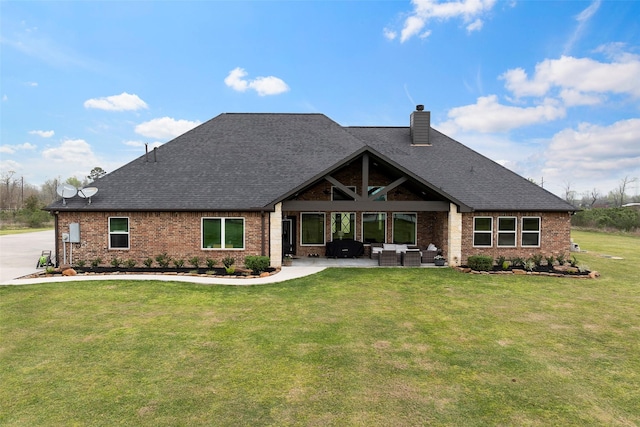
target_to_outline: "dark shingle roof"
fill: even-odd
[[[222,114],[159,147],[156,152],[143,155],[93,183],[99,190],[90,205],[78,197],[68,200],[65,207],[60,200],[49,206],[50,210],[170,210],[250,210],[266,208],[290,192],[362,151],[370,150],[456,201],[476,210],[574,210],[566,202],[455,141],[432,129],[430,136],[431,146],[411,147],[408,127],[343,127],[321,114],[248,114]]]

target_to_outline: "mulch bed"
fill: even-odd
[[[595,271],[580,271],[578,268],[567,265],[557,266],[539,266],[530,271],[523,268],[515,267],[508,267],[507,269],[503,269],[495,265],[492,270],[486,271],[476,271],[465,265],[456,267],[457,270],[465,273],[478,274],[505,274],[526,275],[539,276],[562,277],[585,278],[596,278],[600,276],[599,272]]]

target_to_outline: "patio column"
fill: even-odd
[[[271,267],[277,268],[282,266],[282,203],[276,203],[274,212],[270,212],[270,227],[269,238],[270,242],[269,246],[270,262]]]
[[[451,203],[448,216],[448,259],[447,261],[449,266],[456,266],[460,265],[462,257],[461,253],[462,251],[462,215],[455,204]]]

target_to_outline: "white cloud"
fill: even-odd
[[[635,177],[640,176],[640,147],[638,136],[640,132],[640,119],[620,120],[608,126],[602,126],[586,123],[580,124],[577,129],[565,129],[553,136],[545,153],[545,164],[542,173],[550,179],[576,183],[587,189],[597,187],[605,191],[615,186],[615,181],[625,176]]]
[[[478,19],[475,20],[475,21],[468,25],[467,26],[466,28],[468,32],[478,31],[481,30],[484,24],[482,20]]]
[[[37,146],[26,142],[26,143],[15,145],[4,145],[0,146],[0,153],[12,154],[16,152],[16,151],[29,150],[33,150],[37,148]]]
[[[43,138],[49,138],[51,137],[56,133],[52,130],[47,131],[39,130],[33,130],[28,132],[30,133],[28,134],[37,135]]]
[[[2,101],[8,101],[8,97],[6,94],[4,96],[3,94]]]
[[[505,80],[505,87],[517,97],[532,96],[546,96],[554,86],[562,90],[570,90],[575,93],[588,94],[602,94],[606,93],[627,94],[636,97],[640,97],[640,56],[627,54],[619,55],[617,61],[609,63],[603,63],[590,58],[576,58],[568,56],[562,56],[558,59],[548,59],[536,65],[534,75],[530,80],[524,70],[520,68],[509,70],[499,77]],[[587,97],[590,102],[594,99]]]
[[[540,105],[529,107],[518,107],[499,104],[496,94],[478,98],[476,104],[453,108],[448,113],[449,120],[439,126],[447,132],[455,133],[459,129],[466,131],[475,131],[485,133],[508,131],[512,129],[537,123],[551,121],[564,117],[566,112],[555,100],[546,100]]]
[[[111,111],[133,111],[148,108],[147,104],[135,94],[131,94],[124,92],[122,94],[100,98],[96,98],[90,99],[84,102],[84,107]]]
[[[31,87],[37,87],[38,85],[38,83],[36,82],[26,82],[25,85]]]
[[[396,37],[397,39],[397,33],[394,31],[384,27],[383,32],[384,37],[388,39],[389,40],[394,40]]]
[[[423,38],[429,35],[430,31],[423,31],[423,29],[430,20],[435,19],[443,21],[451,19],[460,18],[463,22],[468,24],[465,29],[470,32],[480,30],[483,25],[482,16],[492,9],[496,2],[495,0],[460,0],[440,2],[436,0],[412,0],[413,10],[406,19],[401,34],[400,41],[404,42],[415,36],[419,36]]]
[[[564,51],[566,55],[573,47],[573,46],[583,33],[585,27],[589,21],[595,14],[599,8],[602,0],[595,0],[575,18],[578,24],[574,32],[569,40],[565,46]]]
[[[146,137],[156,138],[165,140],[174,138],[192,129],[201,123],[198,121],[178,120],[168,117],[163,117],[144,122],[135,127],[135,132]]]
[[[63,141],[59,147],[54,147],[43,150],[42,156],[45,160],[56,163],[61,163],[70,165],[74,165],[86,163],[91,164],[98,164],[97,160],[89,144],[83,139],[68,139]]]
[[[245,79],[247,72],[242,68],[238,67],[228,73],[230,74],[224,79],[225,84],[235,90],[240,92],[244,92],[249,89],[255,90],[259,96],[274,95],[280,94],[289,91],[289,87],[284,81],[277,77],[272,76],[264,77],[258,77],[252,80]]]

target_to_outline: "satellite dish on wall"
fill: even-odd
[[[70,198],[74,197],[77,193],[77,190],[73,185],[65,183],[64,184],[60,184],[57,188],[57,194],[63,198],[63,205],[66,205],[66,198]]]
[[[98,188],[94,187],[87,187],[78,190],[78,194],[80,197],[88,199],[88,204],[91,204],[91,197],[97,193],[98,192]]]

